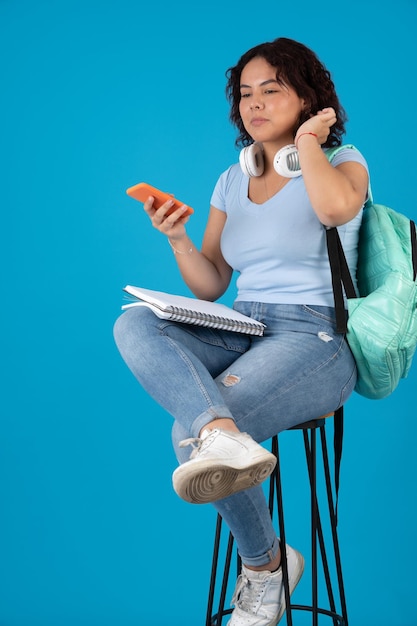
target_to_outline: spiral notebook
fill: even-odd
[[[122,289],[134,299],[130,302],[121,306],[123,310],[137,306],[147,306],[160,318],[174,321],[255,335],[262,336],[266,327],[262,322],[244,315],[221,303],[202,300],[190,297],[175,295],[128,285]]]

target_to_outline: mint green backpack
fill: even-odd
[[[374,203],[370,189],[363,213],[363,219],[359,235],[359,241],[357,279],[359,295],[355,291],[338,233],[337,228],[326,228],[327,244],[331,269],[338,331],[344,332],[357,364],[358,376],[355,391],[369,399],[381,399],[392,393],[396,388],[400,380],[408,375],[417,344],[417,257],[416,226],[412,220],[388,207]],[[344,147],[356,148],[350,145],[331,149],[326,153],[329,161]],[[348,314],[346,319],[343,291],[347,299]]]

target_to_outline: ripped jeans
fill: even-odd
[[[356,365],[344,336],[335,333],[334,311],[331,307],[249,302],[236,302],[234,307],[242,313],[265,323],[267,327],[263,337],[254,336],[167,321],[158,318],[146,307],[133,307],[125,311],[116,322],[114,330],[115,341],[124,360],[142,386],[174,419],[172,434],[175,451],[180,462],[188,460],[192,448],[178,448],[179,441],[189,437],[197,437],[203,426],[219,417],[232,417],[241,431],[249,433],[256,441],[263,442],[282,431],[335,410],[347,401],[356,384]],[[276,555],[279,545],[271,520],[263,489],[260,485],[212,503],[234,535],[243,562],[248,565],[265,565]]]

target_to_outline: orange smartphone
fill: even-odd
[[[143,203],[151,196],[155,197],[153,206],[157,209],[161,207],[167,200],[172,200],[174,203],[172,207],[167,214],[167,216],[185,204],[174,197],[172,195],[162,191],[146,183],[142,182],[127,189],[126,193],[133,198]],[[187,205],[187,209],[182,216],[186,216],[191,214],[195,211]]]

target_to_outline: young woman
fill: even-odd
[[[361,154],[348,148],[341,150],[330,165],[325,148],[340,145],[346,119],[329,73],[311,50],[294,40],[280,38],[249,49],[227,73],[227,93],[231,106],[230,118],[239,133],[236,143],[243,147],[238,163],[231,165],[220,177],[213,192],[207,225],[200,252],[187,235],[184,206],[168,216],[170,201],[155,211],[152,196],[143,204],[153,226],[168,238],[185,283],[199,299],[217,300],[229,286],[233,270],[238,271],[236,309],[267,324],[263,338],[160,320],[146,307],[129,308],[115,323],[115,338],[123,358],[144,389],[174,417],[173,440],[180,465],[173,474],[174,488],[181,497],[193,503],[212,502],[234,534],[243,564],[233,600],[234,609],[228,626],[276,626],[286,609],[282,587],[281,550],[286,549],[292,592],[303,573],[304,561],[301,554],[289,546],[281,546],[272,524],[261,482],[272,472],[276,460],[260,443],[281,431],[337,409],[352,393],[356,379],[355,363],[344,336],[335,333],[332,286],[323,225],[338,226],[353,277],[356,269],[358,232],[368,185],[367,165]],[[302,175],[291,177],[276,170],[277,153],[290,144],[296,145]]]

